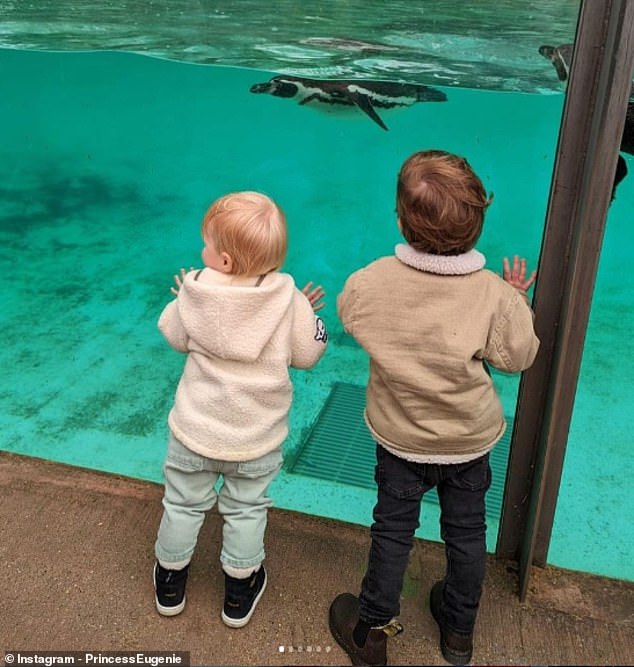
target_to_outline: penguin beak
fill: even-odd
[[[250,89],[250,93],[268,93],[271,89],[271,85],[269,81],[264,83],[260,83],[252,85]]]

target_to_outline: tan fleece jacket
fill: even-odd
[[[288,433],[287,419],[292,397],[292,388],[288,370],[289,366],[306,369],[315,365],[325,351],[327,336],[323,321],[315,315],[307,298],[296,288],[290,274],[269,273],[258,287],[255,279],[234,280],[207,267],[196,280],[196,271],[187,274],[176,298],[166,306],[157,325],[169,343],[177,350],[188,354],[168,422],[174,434],[185,446],[206,457],[229,461],[253,460],[279,447]]]
[[[417,252],[407,245],[398,245],[396,257],[383,257],[351,275],[338,298],[338,312],[345,328],[370,355],[370,375],[367,389],[366,420],[375,439],[403,458],[432,462],[441,459],[443,463],[474,458],[490,449],[503,434],[505,427],[501,404],[483,361],[504,372],[513,373],[530,367],[540,346],[533,329],[533,315],[525,296],[494,273],[483,269],[484,257],[476,251],[455,257],[440,257]]]

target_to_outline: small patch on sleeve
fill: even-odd
[[[328,335],[325,323],[320,317],[316,317],[316,332],[314,338],[316,341],[320,341],[325,344],[328,339]]]

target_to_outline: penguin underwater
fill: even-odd
[[[541,55],[552,62],[560,81],[567,81],[568,79],[573,52],[573,44],[563,44],[558,46],[544,45],[540,46],[538,50]],[[625,124],[620,146],[620,150],[634,156],[634,86],[631,91],[626,114]],[[612,195],[612,199],[614,199],[617,185],[624,179],[628,172],[626,162],[622,155],[618,155],[617,165]]]
[[[447,98],[444,93],[434,88],[419,84],[360,79],[356,80],[331,80],[311,79],[293,76],[280,75],[274,77],[267,82],[255,84],[249,90],[253,93],[267,93],[280,98],[297,99],[299,106],[315,102],[330,105],[355,106],[362,111],[384,130],[389,130],[375,108],[387,109],[397,107],[410,106],[417,102],[444,102]]]
[[[569,74],[570,64],[572,60],[573,44],[563,44],[558,46],[543,45],[538,48],[539,53],[547,59],[551,61],[556,71],[560,81],[567,81]]]

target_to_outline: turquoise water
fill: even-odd
[[[318,78],[384,78],[471,88],[531,92],[560,90],[549,64],[536,53],[540,44],[573,42],[580,0],[481,0],[456,2],[452,0],[301,0],[276,0],[275,4],[254,0],[131,0],[124,2],[91,2],[87,0],[63,0],[31,2],[20,0],[0,0],[0,47],[45,50],[120,50],[193,63],[238,66]]]
[[[495,196],[480,245],[492,269],[500,266],[503,255],[518,251],[537,262],[563,96],[547,75],[542,87],[551,94],[434,84],[448,94],[447,103],[422,104],[382,115],[391,130],[385,133],[361,113],[329,114],[249,91],[250,86],[273,75],[268,71],[149,58],[124,52],[44,52],[0,49],[3,97],[0,103],[0,263],[8,282],[3,301],[0,400],[2,449],[160,482],[166,435],[166,418],[184,360],[166,345],[155,326],[158,315],[170,296],[171,275],[181,266],[199,265],[199,222],[210,200],[231,189],[261,189],[284,206],[290,224],[290,250],[286,268],[300,285],[310,279],[322,283],[328,292],[326,318],[332,342],[325,358],[314,371],[293,374],[296,390],[286,454],[296,453],[336,381],[364,385],[368,368],[363,354],[343,337],[334,309],[335,297],[350,271],[390,251],[399,239],[393,218],[395,174],[402,161],[415,149],[439,147],[466,155]],[[632,439],[626,421],[633,386],[630,291],[620,275],[631,236],[628,224],[634,189],[626,178],[612,207],[549,560],[556,565],[632,579],[632,531],[626,520],[632,496],[625,478]],[[370,522],[374,494],[364,489],[283,473],[271,490],[278,506],[364,524]],[[507,414],[513,413],[518,378],[495,375]],[[427,506],[419,536],[438,539],[437,508]],[[497,517],[490,517],[490,548],[496,543]]]

